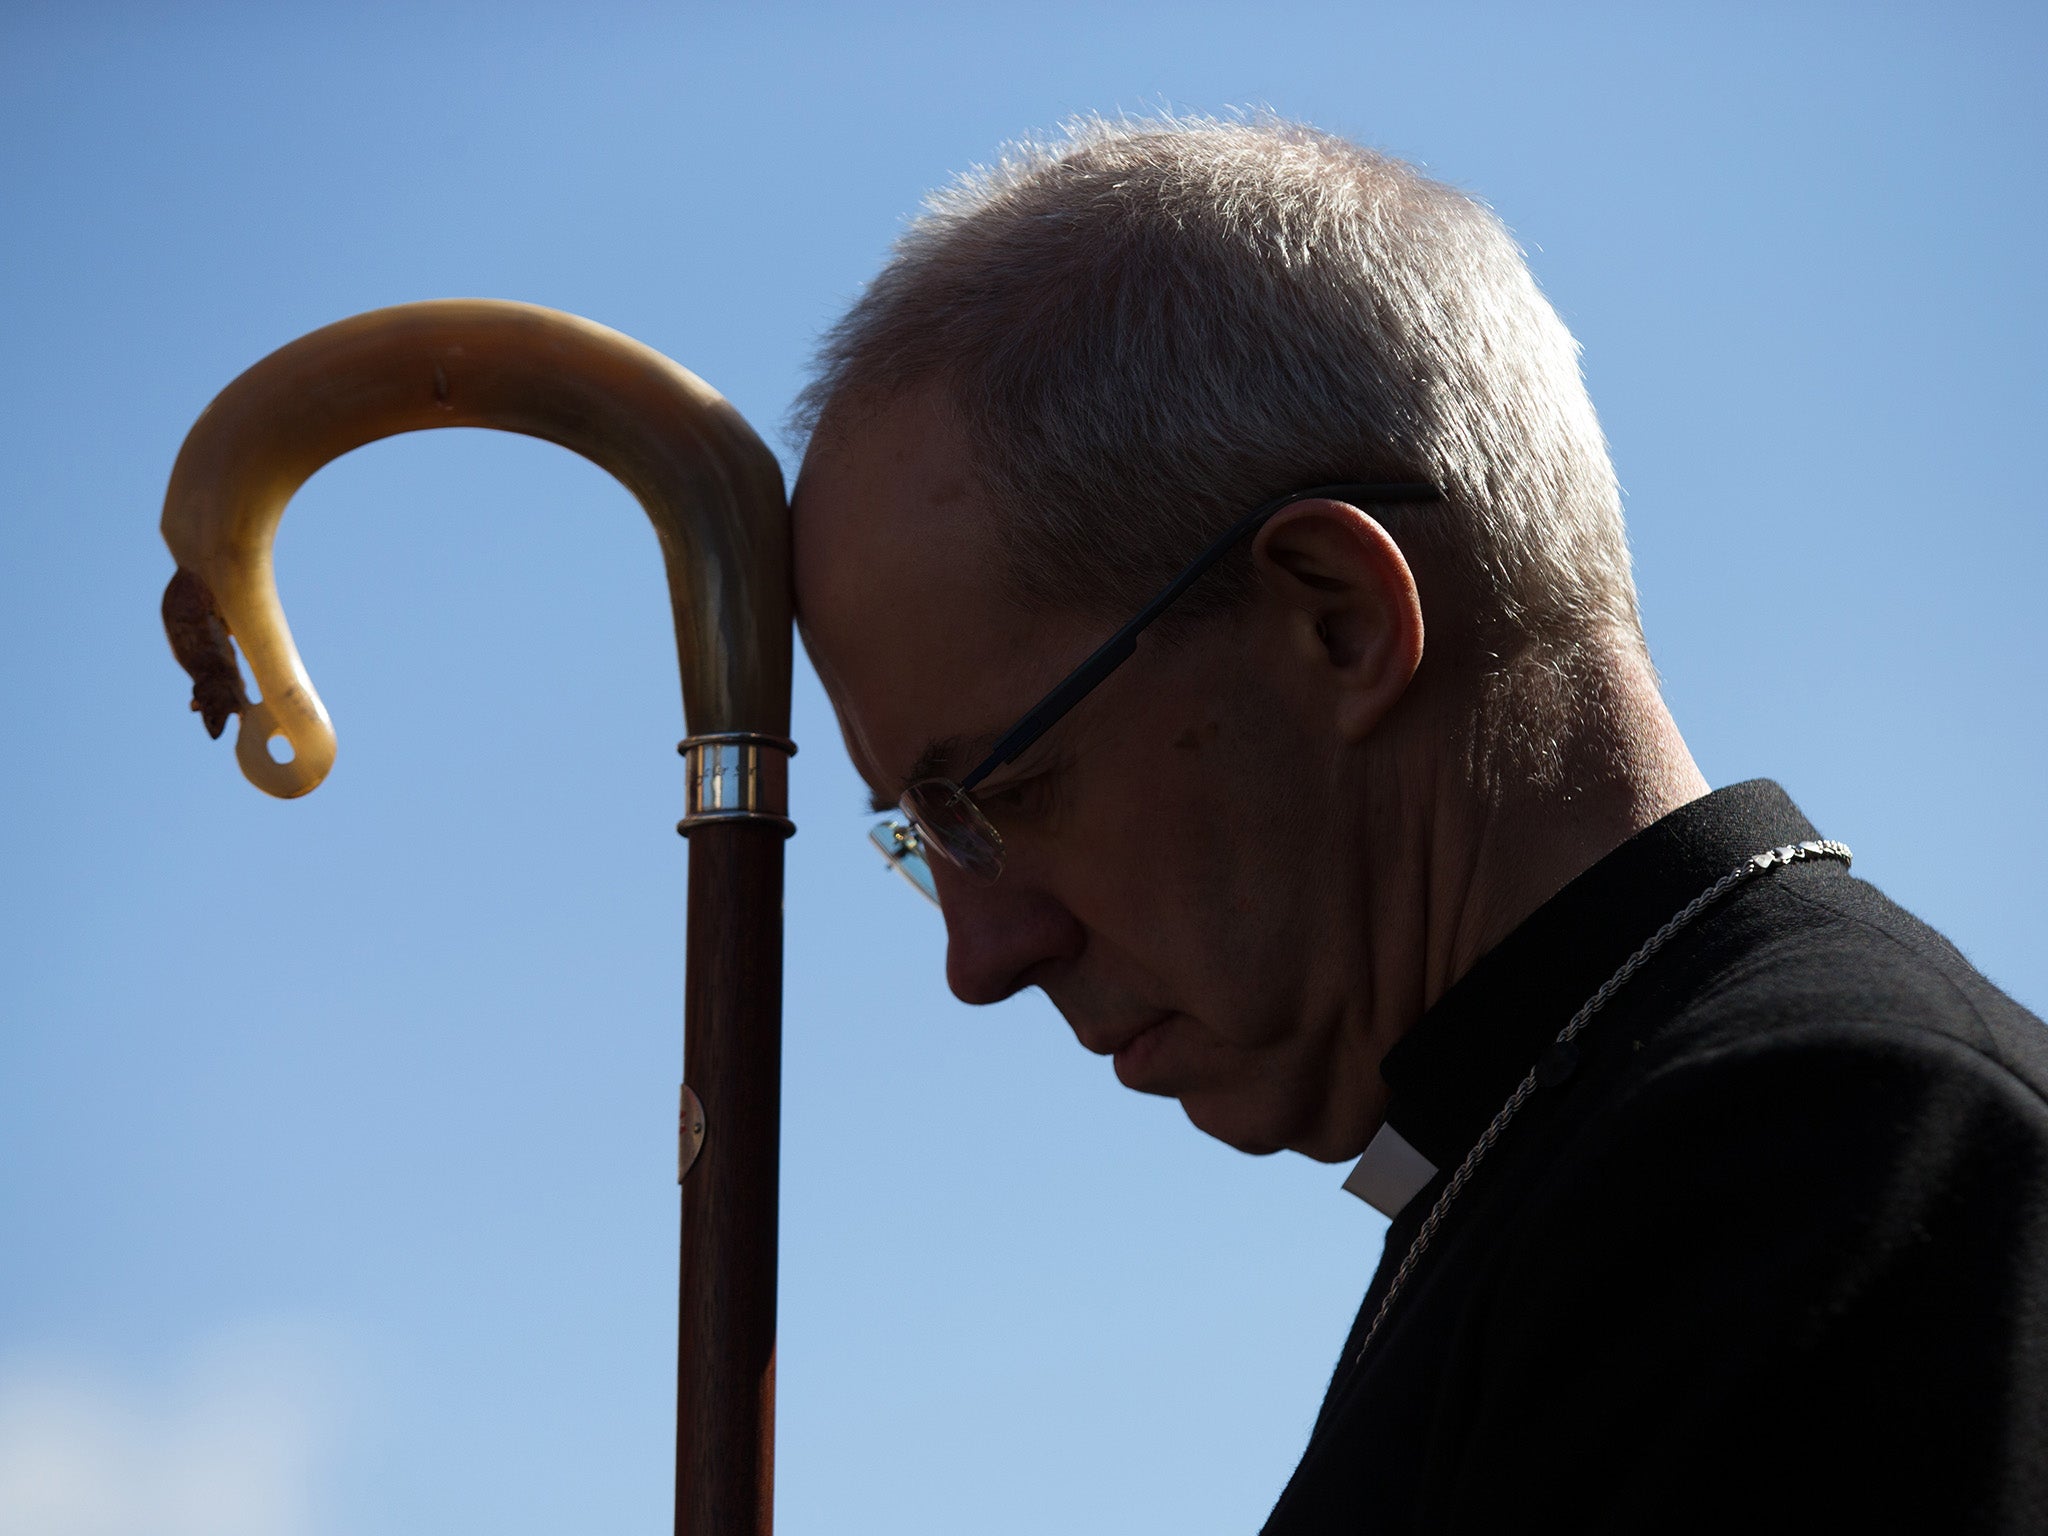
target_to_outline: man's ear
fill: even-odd
[[[1340,501],[1313,498],[1284,507],[1261,529],[1252,546],[1253,564],[1267,590],[1290,614],[1290,623],[1304,659],[1325,668],[1337,691],[1337,726],[1346,740],[1359,740],[1375,728],[1404,693],[1422,661],[1424,626],[1418,587],[1408,563],[1387,531],[1363,509]]]

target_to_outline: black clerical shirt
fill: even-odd
[[[1580,1037],[1576,1067],[1532,1098],[1462,1192],[1362,1362],[1354,1358],[1390,1278],[1444,1184],[1526,1071],[1599,984],[1682,905],[1756,852],[1818,835],[1776,785],[1754,781],[1683,807],[1625,844],[1550,900],[1451,989],[1385,1059],[1392,1127],[1442,1171],[1401,1208],[1302,1460],[1265,1527],[1266,1536],[1381,1533],[2048,1532],[2048,1029],[1983,979],[1950,944],[1833,861],[1777,868],[1740,886],[1637,973]]]

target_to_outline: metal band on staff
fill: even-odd
[[[683,837],[707,824],[737,821],[766,822],[778,827],[785,837],[795,832],[788,815],[788,762],[797,750],[793,740],[757,732],[721,732],[687,737],[677,746],[686,763],[685,800],[686,812],[676,829]]]

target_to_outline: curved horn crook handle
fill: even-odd
[[[195,681],[193,706],[217,737],[230,713],[241,714],[236,757],[249,780],[273,796],[298,797],[319,786],[334,762],[334,728],[298,654],[278,599],[272,561],[274,531],[291,496],[320,467],[361,445],[399,433],[454,426],[498,428],[550,440],[601,465],[635,493],[655,527],[668,570],[688,728],[698,734],[742,732],[787,736],[791,647],[786,512],[780,467],[755,433],[717,391],[663,355],[607,327],[544,307],[500,301],[452,299],[370,311],[310,333],[258,362],[224,389],[190,430],[174,467],[160,527],[180,568],[165,595],[164,617],[174,650]],[[244,691],[228,636],[239,644],[259,687],[260,703]],[[279,736],[291,745],[290,761],[275,761],[270,743]]]
[[[590,458],[633,490],[655,526],[668,568],[689,729],[689,907],[685,1000],[685,1067],[696,1137],[681,1194],[676,1529],[687,1536],[768,1536],[772,1519],[783,847],[791,649],[787,513],[779,467],[763,444],[716,391],[659,353],[595,323],[544,308],[496,301],[442,301],[372,311],[312,333],[272,354],[228,385],[190,431],[174,468],[161,527],[180,568],[165,595],[164,616],[174,650],[195,681],[194,705],[216,737],[231,714],[242,715],[236,755],[248,779],[274,796],[300,796],[320,784],[335,757],[333,728],[297,654],[275,592],[271,545],[282,512],[299,485],[330,460],[380,437],[443,426],[493,427],[545,438]],[[260,687],[260,702],[245,693],[233,646],[238,641]],[[291,760],[273,760],[274,738],[290,742]]]

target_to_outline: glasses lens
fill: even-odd
[[[936,903],[938,898],[931,870],[923,852],[920,839],[915,828],[899,820],[885,819],[870,829],[869,838],[891,865],[911,883],[929,900]]]
[[[911,786],[898,804],[916,828],[927,851],[935,851],[957,867],[985,882],[995,881],[1003,868],[1003,845],[999,834],[987,821],[969,794],[947,779],[927,779]]]

